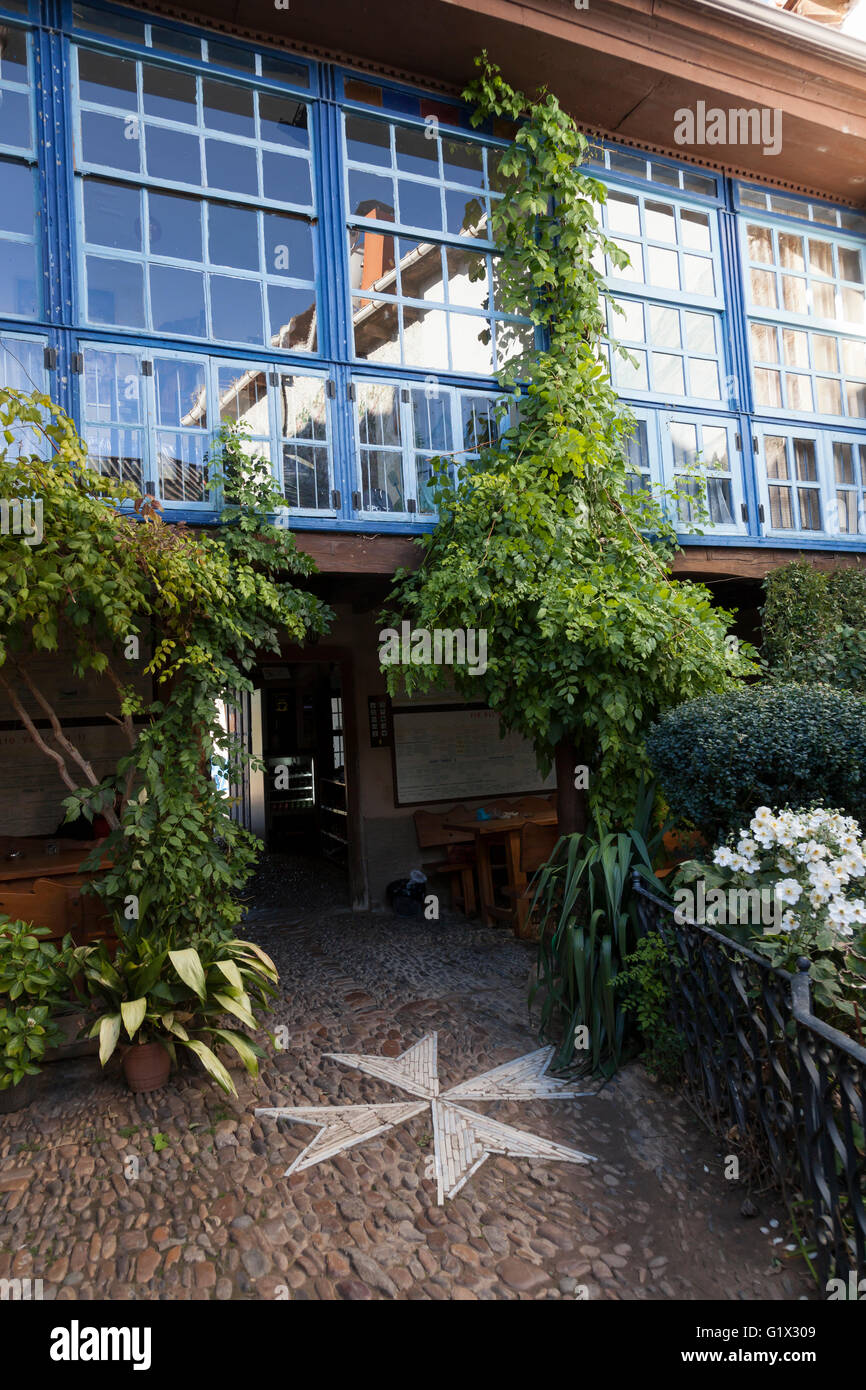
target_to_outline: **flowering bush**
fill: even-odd
[[[859,823],[850,816],[820,807],[799,811],[759,806],[747,828],[715,850],[711,866],[693,861],[682,866],[674,887],[697,884],[701,889],[700,900],[708,905],[704,918],[738,941],[766,955],[773,965],[795,972],[800,956],[809,959],[814,1002],[823,1014],[842,1014],[859,1022],[866,1010],[866,844]],[[755,900],[766,910],[755,912]]]

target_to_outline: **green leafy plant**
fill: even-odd
[[[697,826],[710,841],[748,821],[759,805],[809,807],[819,798],[866,823],[866,701],[849,693],[828,688],[767,683],[687,702],[661,715],[646,737],[649,758],[672,814]]]
[[[417,573],[398,572],[383,622],[396,629],[406,617],[418,628],[481,629],[488,633],[486,670],[460,663],[447,672],[465,698],[482,700],[533,745],[542,770],[556,762],[560,827],[565,833],[588,828],[590,794],[596,812],[612,824],[628,815],[645,761],[641,731],[660,710],[691,696],[726,688],[754,667],[747,647],[724,642],[732,615],[714,606],[708,589],[671,577],[677,537],[667,512],[638,487],[628,458],[634,422],[615,395],[600,344],[606,333],[604,282],[593,263],[606,255],[619,268],[628,262],[623,250],[604,235],[598,218],[605,188],[583,171],[588,145],[573,121],[546,89],[532,99],[513,89],[485,56],[464,97],[474,105],[474,123],[496,120],[515,123],[515,139],[498,161],[495,179],[504,196],[492,202],[490,232],[499,253],[496,271],[500,309],[523,320],[512,323],[497,379],[516,410],[514,423],[480,449],[478,464],[441,457],[431,491],[439,513],[435,530],[418,542],[424,552]],[[435,684],[444,677],[441,667],[384,665],[390,690]],[[591,769],[588,783],[574,774],[579,765]]]
[[[0,1091],[16,1085],[27,1076],[38,1074],[46,1051],[66,1040],[57,1018],[64,1013],[71,1013],[69,968],[72,946],[70,937],[59,947],[44,938],[50,935],[47,928],[35,926],[0,915]]]
[[[632,952],[625,957],[616,985],[621,994],[625,1012],[634,1016],[643,1046],[643,1058],[648,1068],[667,1084],[674,1084],[682,1076],[684,1040],[670,1020],[670,972],[677,969],[677,960],[671,954],[659,932],[650,932],[641,938]]]
[[[866,696],[866,574],[861,569],[843,568],[827,571],[819,570],[806,559],[774,570],[764,581],[766,598],[762,613],[763,654],[770,679],[790,683],[823,683]]]
[[[635,869],[656,891],[659,887],[652,864],[661,846],[663,830],[653,820],[654,793],[652,788],[642,791],[629,831],[607,832],[599,822],[591,831],[561,838],[550,861],[538,873],[533,908],[541,921],[536,983],[530,996],[530,1005],[541,995],[539,1028],[542,1037],[554,1037],[559,1044],[553,1066],[563,1067],[577,1060],[593,1070],[611,1074],[635,1040],[629,1034],[623,1001],[616,991],[617,978],[638,939],[639,926],[632,877]],[[576,1048],[580,1039],[586,1041],[586,1048]]]
[[[253,1031],[257,1026],[255,1010],[269,1008],[278,979],[274,963],[255,943],[239,940],[221,941],[204,934],[195,945],[174,946],[171,939],[139,932],[122,940],[114,958],[106,945],[74,948],[72,958],[84,981],[79,990],[97,1015],[90,1026],[89,1037],[99,1036],[99,1057],[104,1067],[125,1035],[130,1043],[161,1042],[176,1063],[178,1044],[196,1055],[212,1078],[228,1093],[238,1093],[227,1069],[213,1049],[224,1044],[234,1050],[251,1076],[256,1077],[262,1049],[246,1035],[224,1025],[227,1014]]]
[[[38,1075],[47,1050],[63,1042],[63,1035],[48,1006],[28,1003],[0,1007],[0,1092],[17,1085],[28,1076]]]
[[[39,750],[50,758],[67,793],[67,818],[104,816],[112,830],[103,852],[113,867],[100,874],[97,856],[87,863],[107,908],[128,931],[132,901],[148,898],[151,925],[163,930],[232,935],[244,912],[238,898],[257,853],[258,842],[231,819],[231,803],[210,775],[212,766],[236,784],[247,756],[239,741],[227,738],[218,721],[217,702],[252,689],[251,671],[261,653],[327,630],[333,612],[303,585],[316,566],[296,548],[292,532],[275,524],[274,513],[283,501],[266,466],[250,457],[244,430],[226,424],[218,440],[209,480],[217,504],[221,486],[229,497],[218,528],[206,533],[163,522],[158,503],[95,471],[70,419],[44,395],[0,388],[0,497],[33,499],[41,505],[45,531],[38,545],[14,534],[0,536],[0,687]],[[54,708],[38,671],[45,654],[59,653],[74,677],[89,676],[126,740],[127,749],[107,776],[99,777]],[[36,723],[47,718],[53,733],[49,743]]]

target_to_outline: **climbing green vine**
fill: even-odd
[[[643,762],[641,732],[659,710],[691,697],[727,688],[753,667],[749,650],[725,640],[732,615],[713,607],[708,589],[670,577],[677,539],[666,508],[636,488],[627,450],[634,423],[615,395],[602,351],[608,310],[600,271],[605,255],[620,268],[628,260],[598,224],[604,186],[582,171],[588,144],[553,94],[543,89],[532,100],[512,88],[484,55],[477,62],[480,72],[465,92],[476,126],[495,118],[515,123],[516,135],[499,160],[490,231],[499,253],[496,277],[499,309],[525,321],[509,330],[510,361],[500,363],[498,382],[517,407],[516,417],[471,467],[457,456],[438,460],[433,490],[440,514],[435,530],[419,542],[424,551],[419,571],[398,573],[384,620],[393,625],[408,617],[418,628],[486,628],[489,642],[486,671],[457,666],[452,674],[463,696],[483,700],[533,744],[542,769],[557,764],[561,826],[569,830],[585,824],[588,807],[574,767],[588,766],[590,794],[607,818],[634,800],[635,780]],[[390,689],[433,684],[443,675],[433,666],[387,667]],[[527,345],[526,320],[542,346]]]

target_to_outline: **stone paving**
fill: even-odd
[[[270,1052],[257,1085],[237,1072],[238,1100],[214,1088],[198,1070],[185,1069],[160,1092],[137,1098],[127,1091],[117,1066],[102,1074],[94,1058],[49,1065],[32,1106],[0,1119],[0,1278],[42,1279],[45,1299],[568,1300],[794,1299],[817,1296],[800,1262],[789,1250],[784,1213],[775,1198],[752,1193],[752,1218],[743,1216],[744,1186],[724,1179],[724,1155],[683,1102],[633,1064],[590,1098],[573,1102],[497,1102],[476,1107],[499,1120],[599,1156],[591,1166],[490,1158],[450,1203],[437,1207],[435,1180],[426,1173],[431,1147],[430,1116],[420,1116],[323,1164],[285,1178],[285,1169],[317,1131],[253,1116],[255,1106],[344,1104],[409,1099],[388,1085],[323,1058],[326,1051],[396,1054],[436,1029],[443,1088],[537,1047],[526,1013],[526,987],[535,952],[502,930],[482,929],[456,917],[418,923],[386,914],[355,915],[333,907],[287,927],[292,911],[254,911],[245,930],[275,956],[284,992],[269,1026],[285,1025],[286,1049]]]

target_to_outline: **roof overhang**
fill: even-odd
[[[292,0],[285,10],[267,0],[191,0],[183,7],[150,0],[138,8],[213,26],[276,47],[285,47],[448,92],[458,92],[473,72],[473,58],[484,48],[512,83],[531,90],[546,82],[581,125],[595,132],[732,173],[860,205],[866,203],[866,43],[756,0],[590,0],[586,9],[577,9],[573,0],[430,0],[420,4],[389,0]],[[778,154],[764,155],[762,145],[711,145],[688,149],[675,142],[675,112],[700,102],[722,110],[763,107],[782,112],[782,147]]]

